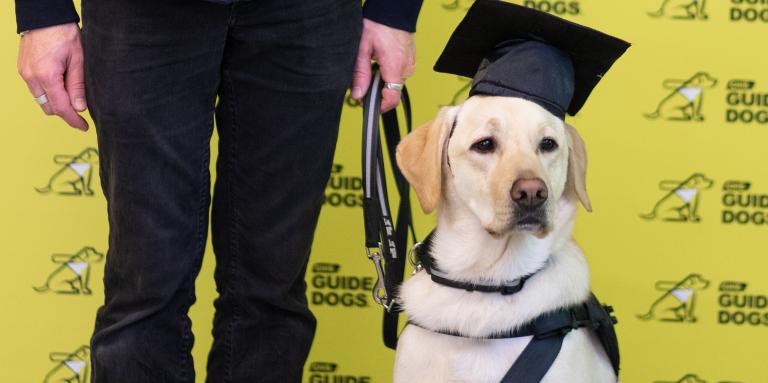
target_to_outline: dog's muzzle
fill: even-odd
[[[528,178],[515,181],[510,192],[510,195],[515,206],[515,216],[512,225],[512,229],[536,231],[546,226],[547,222],[545,204],[548,198],[548,189],[545,183],[539,178]]]

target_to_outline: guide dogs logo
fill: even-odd
[[[580,1],[574,0],[569,1],[561,0],[525,0],[521,1],[515,1],[526,7],[553,14],[560,16],[575,16],[581,14],[581,8]],[[443,10],[452,11],[459,10],[462,11],[467,11],[475,0],[447,0],[442,3]]]
[[[53,352],[49,354],[50,361],[58,363],[45,376],[43,383],[85,383],[90,381],[91,366],[90,361],[90,348],[84,345],[80,347],[73,352],[69,353],[65,352]]]
[[[768,295],[748,293],[747,290],[748,285],[746,282],[734,281],[725,281],[720,283],[719,290],[718,304],[720,308],[718,312],[717,320],[718,324],[725,325],[730,324],[740,326],[744,325],[757,326],[768,326]]]
[[[706,383],[708,382],[704,380],[699,378],[698,375],[694,374],[687,374],[680,379],[673,381],[654,381],[654,383]]]
[[[362,207],[363,196],[362,189],[362,178],[358,176],[344,175],[344,166],[340,164],[334,164],[332,168],[331,174],[326,186],[323,203],[335,207]]]
[[[708,381],[701,378],[696,374],[690,373],[677,380],[666,380],[654,381],[654,383],[708,383]],[[741,383],[729,380],[721,380],[717,383]]]
[[[711,188],[714,184],[714,180],[707,178],[703,173],[694,173],[683,181],[673,180],[667,180],[659,182],[659,189],[667,193],[659,200],[648,214],[641,214],[640,217],[647,220],[660,219],[660,220],[676,222],[700,222],[701,218],[698,213],[701,192]]]
[[[372,381],[371,377],[369,376],[343,375],[338,373],[339,367],[338,363],[328,362],[312,362],[309,367],[309,383],[371,383]]]
[[[646,321],[653,319],[658,321],[673,322],[685,322],[692,323],[698,321],[694,313],[698,292],[707,288],[711,283],[699,274],[691,274],[679,281],[658,281],[655,286],[656,290],[662,292],[661,296],[652,303],[647,313],[637,315],[638,319]]]
[[[744,180],[728,180],[723,185],[723,192],[722,201],[723,205],[722,216],[722,224],[734,224],[745,225],[749,224],[760,225],[768,225],[768,194],[755,192],[752,188],[752,183]]]
[[[464,11],[468,10],[474,1],[475,0],[450,0],[443,2],[442,7],[446,10],[451,11],[456,10],[460,10]]]
[[[666,16],[673,19],[698,20],[707,20],[709,16],[706,12],[706,0],[663,0],[659,8],[655,11],[647,13],[650,16],[656,18]]]
[[[753,124],[751,123],[764,124],[768,124],[768,92],[762,92],[755,89],[757,81],[748,79],[733,79],[728,81],[727,86],[727,93],[725,101],[728,106],[726,110],[726,122],[730,123]]]
[[[649,17],[660,18],[664,17],[679,20],[707,20],[709,16],[706,10],[707,0],[662,0],[658,9],[654,11],[648,12]],[[731,22],[768,22],[768,2],[765,0],[729,0],[730,5],[728,17]]]
[[[94,166],[98,163],[98,151],[94,148],[87,148],[76,155],[56,155],[53,160],[55,164],[61,165],[55,173],[50,178],[47,185],[36,189],[38,193],[43,194],[56,193],[54,194],[69,196],[94,196],[91,186]]]
[[[50,273],[44,284],[38,287],[33,287],[36,292],[45,293],[50,291],[58,294],[81,295],[91,295],[90,283],[91,265],[95,262],[100,262],[104,259],[104,254],[99,252],[93,247],[84,247],[75,254],[52,254],[51,259],[57,266],[54,271]]]
[[[713,88],[717,85],[718,80],[705,72],[698,72],[686,80],[676,79],[667,79],[662,84],[663,88],[671,91],[659,102],[654,112],[645,114],[645,118],[652,119],[664,118],[671,121],[702,121],[705,119],[702,111],[704,92],[709,89]]]
[[[311,301],[313,305],[317,305],[351,307],[366,307],[370,305],[368,300],[374,285],[374,278],[366,276],[353,276],[340,274],[341,265],[333,263],[324,263],[320,262],[314,264],[312,268],[311,285],[313,291],[311,293]]]
[[[758,21],[763,22],[768,22],[768,3],[764,0],[730,0],[731,6],[729,15],[730,21],[739,21],[754,22]]]

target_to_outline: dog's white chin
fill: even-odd
[[[553,229],[551,224],[547,223],[535,223],[525,224],[508,223],[504,224],[497,224],[485,225],[484,228],[487,233],[496,239],[500,239],[515,233],[528,233],[540,238],[546,237]]]

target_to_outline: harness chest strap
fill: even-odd
[[[614,372],[617,377],[619,372],[619,358],[618,343],[613,326],[618,322],[611,314],[614,310],[609,306],[603,306],[592,293],[589,300],[585,303],[543,314],[528,324],[517,329],[481,337],[475,337],[444,329],[432,329],[411,320],[407,323],[439,334],[474,339],[504,339],[529,336],[533,337],[521,354],[504,376],[501,383],[539,383],[549,370],[560,352],[565,336],[575,329],[584,328],[594,331],[601,343],[612,365]]]
[[[559,353],[565,337],[570,331],[581,328],[587,328],[596,334],[608,356],[616,376],[618,377],[620,359],[617,339],[614,327],[618,320],[612,316],[613,308],[600,303],[593,293],[585,303],[543,314],[524,326],[504,332],[478,338],[447,329],[431,329],[410,319],[409,324],[434,332],[446,335],[475,339],[503,339],[530,336],[534,337],[505,375],[500,383],[538,383],[546,375]],[[474,292],[499,293],[506,296],[521,291],[525,283],[533,274],[528,275],[507,284],[495,285],[485,285],[449,279],[437,268],[430,253],[434,232],[431,232],[424,241],[412,250],[418,259],[413,261],[416,271],[425,270],[434,282],[448,287]]]
[[[409,320],[408,324],[414,325],[436,333],[458,337],[482,340],[487,339],[505,339],[530,336],[540,339],[564,335],[573,330],[583,328],[596,329],[601,325],[599,319],[591,318],[588,309],[583,305],[577,305],[566,309],[562,309],[544,314],[538,317],[528,324],[518,328],[499,333],[490,334],[486,336],[478,337],[459,333],[455,331],[443,329],[432,329],[413,320]],[[606,310],[613,310],[610,307]]]

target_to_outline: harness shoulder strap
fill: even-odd
[[[501,383],[539,383],[549,370],[560,352],[565,337],[570,330],[578,328],[583,324],[597,335],[609,359],[617,378],[619,374],[619,354],[618,343],[614,327],[616,320],[611,314],[613,308],[601,304],[592,293],[590,297],[582,306],[558,312],[554,315],[546,315],[538,318],[533,325],[539,331],[524,350],[501,381]],[[582,310],[588,319],[583,321],[575,320],[569,328],[560,318],[562,313],[569,313],[572,319],[583,316],[575,313]]]
[[[620,355],[618,341],[614,325],[619,321],[612,315],[613,309],[611,306],[603,305],[593,293],[585,305],[591,318],[599,324],[594,330],[609,359],[617,377],[619,376],[620,360]]]
[[[534,337],[502,379],[501,383],[539,383],[547,373],[557,357],[561,349],[565,334],[541,338]]]

